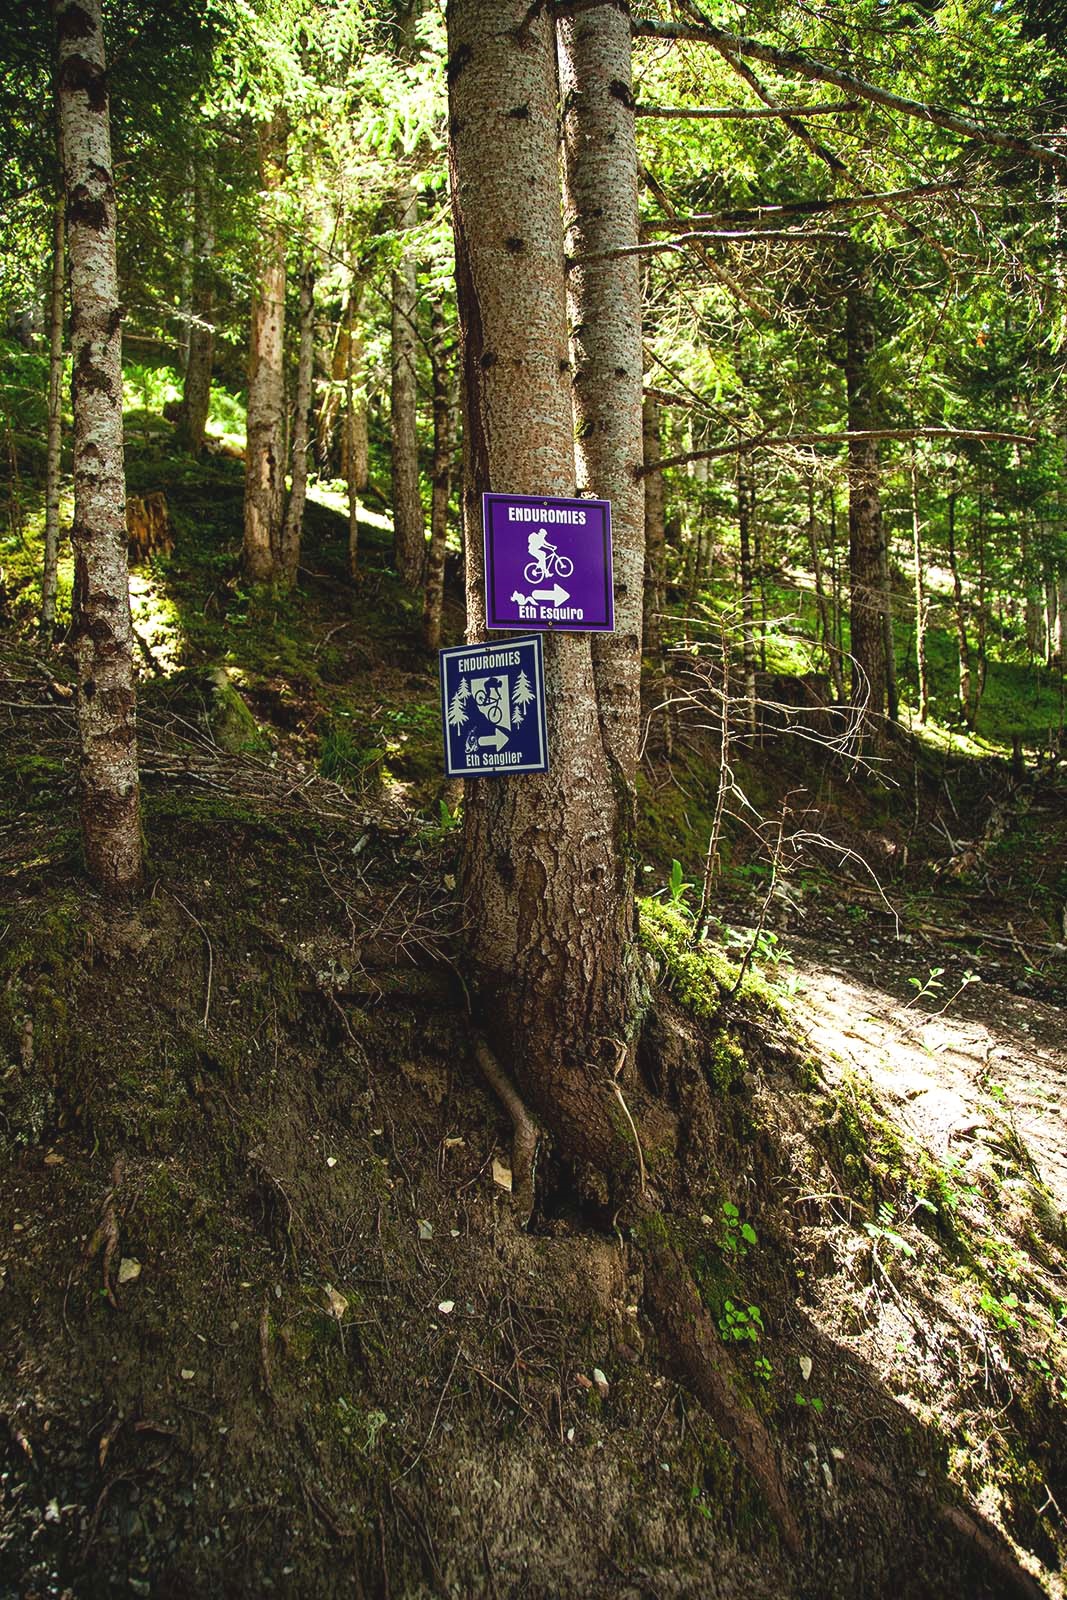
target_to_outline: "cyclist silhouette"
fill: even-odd
[[[528,551],[533,559],[524,567],[524,579],[531,583],[547,579],[555,575],[563,577],[569,576],[573,570],[573,564],[569,558],[558,553],[557,548],[548,541],[546,528],[541,527],[531,533],[528,538]]]

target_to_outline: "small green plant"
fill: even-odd
[[[757,1342],[765,1330],[760,1309],[752,1304],[745,1307],[737,1305],[730,1298],[724,1301],[723,1315],[718,1319],[718,1326],[724,1341],[748,1341]]]
[[[692,881],[685,878],[680,862],[676,859],[672,859],[670,874],[666,889],[667,903],[673,908],[691,915],[691,910],[686,901],[694,888]]]
[[[944,989],[944,985],[940,980],[946,970],[942,967],[934,967],[929,969],[927,978],[923,980],[911,975],[906,981],[917,991],[912,997],[905,1009],[909,1008],[925,998],[933,998],[936,994]]]
[[[989,1289],[983,1289],[979,1297],[979,1307],[1001,1331],[1010,1332],[1018,1329],[1018,1322],[1013,1313],[1019,1308],[1020,1302],[1016,1294],[1010,1293],[998,1299]]]
[[[890,1202],[884,1201],[878,1206],[877,1221],[863,1223],[864,1229],[875,1243],[884,1241],[907,1257],[913,1257],[916,1250],[891,1226],[895,1219],[895,1206]]]
[[[457,804],[454,810],[450,807],[445,799],[441,798],[438,803],[439,813],[439,820],[438,825],[441,831],[449,831],[459,826],[462,819],[462,803]]]
[[[748,1247],[757,1245],[757,1234],[751,1224],[741,1219],[738,1207],[730,1201],[724,1201],[721,1208],[723,1224],[723,1230],[720,1240],[721,1247],[726,1254],[736,1259],[742,1259],[747,1253]]]
[[[753,1366],[753,1373],[757,1381],[769,1386],[773,1372],[772,1364],[765,1355],[758,1354],[754,1357]]]
[[[795,1394],[795,1402],[799,1407],[808,1408],[817,1414],[821,1414],[824,1408],[824,1401],[819,1397],[807,1397],[798,1391]]]

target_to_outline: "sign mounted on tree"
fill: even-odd
[[[549,498],[488,493],[483,495],[487,628],[536,628],[563,631],[614,631],[610,503],[606,500]]]
[[[450,648],[439,652],[446,770],[449,776],[468,777],[492,774],[543,772],[548,770],[542,642],[539,635],[493,644],[480,644]]]

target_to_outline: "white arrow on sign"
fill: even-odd
[[[502,728],[497,728],[492,735],[479,737],[479,745],[483,747],[488,746],[494,746],[499,752],[508,741],[508,736]]]
[[[535,600],[549,602],[557,608],[570,598],[569,592],[565,591],[557,582],[552,590],[536,590],[532,592],[531,598]]]

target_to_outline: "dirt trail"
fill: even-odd
[[[1067,1125],[1061,1112],[1067,1089],[1067,1011],[1046,1001],[1013,993],[995,974],[965,983],[966,967],[958,963],[935,981],[944,986],[919,996],[911,977],[926,983],[931,961],[910,943],[885,941],[874,950],[823,939],[790,937],[806,1030],[832,1082],[850,1068],[867,1074],[895,1108],[903,1125],[940,1163],[959,1161],[965,1169],[995,1162],[1008,1135],[1017,1149],[1025,1148],[1058,1209],[1067,1212]]]

